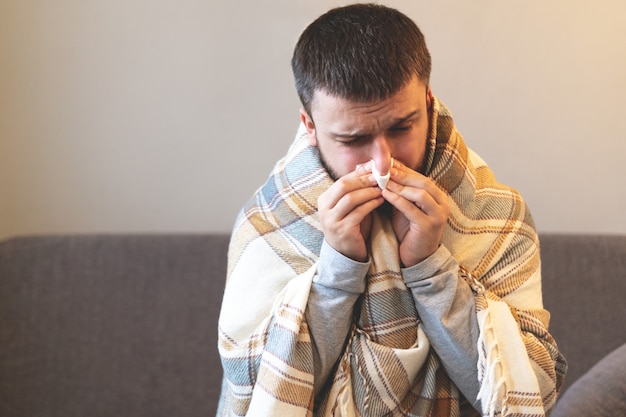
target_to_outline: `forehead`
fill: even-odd
[[[344,130],[382,128],[386,124],[406,117],[410,114],[425,109],[427,88],[424,82],[420,81],[416,77],[389,98],[374,102],[362,102],[349,100],[341,97],[331,95],[323,91],[317,90],[314,95],[311,108],[311,116],[315,123],[317,129]]]

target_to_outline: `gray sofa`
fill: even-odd
[[[228,236],[222,234],[204,235],[98,235],[18,237],[0,242],[0,416],[14,417],[181,416],[214,416],[220,387],[221,369],[216,346],[217,333],[216,326],[225,276]],[[570,364],[565,389],[603,356],[626,342],[626,305],[626,236],[542,235],[544,303],[552,313],[551,330]]]

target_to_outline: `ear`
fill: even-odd
[[[427,88],[427,94],[426,98],[427,102],[427,107],[430,111],[433,100],[433,95],[432,90],[430,84],[429,84]]]
[[[310,146],[317,146],[317,142],[314,122],[313,121],[304,108],[300,108],[300,117],[301,121],[304,125],[307,131]]]

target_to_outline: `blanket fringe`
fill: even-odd
[[[480,326],[483,330],[480,335],[478,341],[478,349],[480,357],[478,364],[479,379],[481,383],[480,389],[477,398],[483,402],[483,409],[489,417],[494,417],[498,411],[499,400],[501,403],[501,416],[507,415],[507,390],[506,381],[503,375],[502,362],[495,333],[493,328],[489,310],[483,311]]]

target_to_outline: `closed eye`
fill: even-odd
[[[415,123],[417,123],[421,116],[421,110],[417,110],[404,117],[396,120],[394,124],[392,124],[388,131],[392,133],[401,134],[410,131],[414,127]]]
[[[391,133],[396,133],[398,134],[405,133],[411,130],[413,126],[413,124],[411,123],[409,124],[405,124],[392,127],[390,130]]]
[[[347,136],[340,135],[342,136],[337,136],[335,140],[342,145],[347,146],[354,146],[359,145],[364,143],[368,137],[369,136],[363,135]]]

